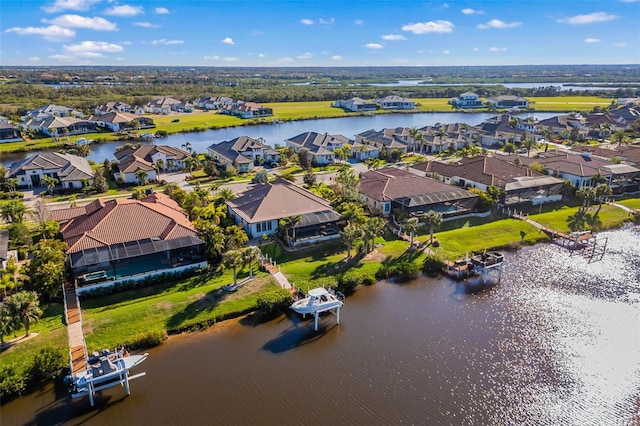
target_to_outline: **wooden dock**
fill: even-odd
[[[70,355],[70,370],[73,375],[86,370],[87,366],[87,354],[82,327],[82,317],[78,298],[76,293],[74,284],[68,282],[63,284],[65,315],[68,333],[68,340]]]

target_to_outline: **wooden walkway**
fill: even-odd
[[[65,316],[67,324],[68,336],[68,341],[70,353],[70,369],[73,375],[86,370],[87,354],[82,328],[82,317],[78,298],[75,291],[75,286],[71,283],[63,283],[63,288],[65,311]]]
[[[272,263],[267,259],[261,257],[261,262],[263,267],[269,272],[282,288],[289,290],[294,292],[295,290],[286,277],[279,269],[279,268]]]
[[[562,239],[568,242],[576,244],[581,244],[586,243],[594,238],[594,236],[590,231],[586,233],[578,235],[574,235],[558,231],[551,228],[545,226],[533,220],[526,216],[519,215],[514,213],[510,216],[516,219],[524,221],[529,224],[546,233],[553,239]]]

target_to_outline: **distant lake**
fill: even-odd
[[[324,119],[317,119],[285,122],[278,124],[265,124],[250,126],[233,127],[199,132],[174,134],[164,138],[159,138],[144,143],[147,144],[159,144],[180,147],[188,141],[196,152],[205,152],[210,145],[241,136],[248,136],[254,138],[263,137],[268,145],[273,146],[277,144],[283,146],[285,140],[302,133],[310,131],[333,134],[341,134],[349,138],[366,130],[401,127],[422,127],[439,123],[451,123],[462,122],[472,125],[476,125],[497,114],[493,113],[465,113],[453,112],[449,113],[383,114],[379,115]],[[102,163],[106,158],[113,160],[116,147],[123,145],[122,141],[91,145],[91,153],[87,159]],[[40,151],[2,154],[0,161],[4,166],[10,166],[13,162],[21,160]],[[542,120],[559,114],[557,113],[524,113],[518,117],[532,117]]]
[[[501,85],[507,88],[517,88],[530,89],[539,87],[558,86],[563,91],[576,90],[580,91],[585,90],[615,90],[619,88],[640,88],[640,83],[621,84],[618,86],[581,86],[580,83],[564,83],[550,82],[528,83],[444,83],[423,83],[424,79],[418,80],[400,80],[396,82],[382,83],[372,83],[367,85],[371,86],[388,87],[409,87],[413,86],[422,87],[462,86],[486,86]]]

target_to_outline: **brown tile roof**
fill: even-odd
[[[257,185],[247,191],[236,199],[227,202],[228,206],[239,216],[249,223],[254,223],[273,220],[277,220],[288,217],[300,215],[302,216],[326,212],[328,216],[337,216],[331,207],[328,201],[284,179],[278,179],[270,183]]]
[[[168,158],[178,160],[183,160],[190,155],[188,152],[179,148],[163,145],[143,145],[137,148],[127,147],[115,153],[115,157],[119,162],[118,167],[121,173],[132,173],[139,169],[149,171],[154,170],[152,162],[152,156],[157,153],[162,153]]]
[[[83,207],[86,212],[78,216],[79,208],[53,211],[52,218],[60,221],[69,220],[61,229],[64,240],[68,246],[68,253],[74,253],[82,250],[147,239],[167,240],[187,236],[197,237],[197,232],[185,214],[165,194],[155,194],[142,200],[120,199],[104,200],[97,200]]]
[[[475,195],[461,188],[443,183],[436,180],[414,174],[397,168],[389,167],[378,170],[370,171],[363,174],[358,187],[358,191],[370,198],[379,201],[402,201],[406,205],[424,205],[447,201],[476,197]]]

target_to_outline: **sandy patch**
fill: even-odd
[[[386,260],[387,256],[379,252],[378,250],[374,249],[373,251],[366,255],[363,259],[364,260],[369,260],[377,262],[382,262]]]

